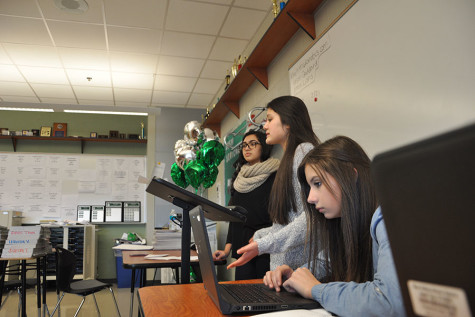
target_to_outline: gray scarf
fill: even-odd
[[[250,192],[264,183],[270,175],[278,169],[280,162],[278,159],[270,158],[263,162],[257,163],[252,166],[248,164],[243,165],[235,180],[233,185],[235,190],[241,193],[246,193]]]

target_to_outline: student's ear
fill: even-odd
[[[291,131],[290,130],[290,125],[286,124],[284,124],[282,125],[284,130],[287,132]]]
[[[356,168],[353,168],[355,172],[356,179],[358,179],[358,172]]]

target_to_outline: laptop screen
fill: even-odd
[[[372,166],[378,198],[380,202],[408,316],[465,316],[463,312],[469,310],[475,312],[475,206],[475,125],[472,125],[378,155],[374,158]]]
[[[218,283],[214,265],[205,222],[204,214],[201,206],[197,206],[190,211],[190,217],[195,243],[197,250],[203,282],[205,287],[216,306],[220,307],[217,286]]]

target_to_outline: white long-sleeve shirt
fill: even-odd
[[[303,265],[308,260],[308,250],[305,250],[305,240],[307,228],[306,215],[305,215],[303,202],[301,198],[301,188],[298,180],[297,171],[300,164],[307,153],[311,151],[314,147],[311,143],[303,143],[298,145],[295,151],[293,162],[292,181],[296,203],[296,211],[289,211],[289,223],[286,225],[274,224],[270,227],[259,230],[254,234],[254,240],[258,245],[259,255],[266,253],[270,254],[270,269],[274,270],[277,266],[285,264],[289,265],[293,270]]]

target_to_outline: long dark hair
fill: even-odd
[[[281,96],[268,103],[267,108],[270,108],[280,116],[281,124],[290,126],[285,150],[272,188],[271,195],[272,198],[269,203],[269,214],[272,222],[284,225],[289,223],[289,210],[296,211],[296,199],[292,180],[293,170],[293,161],[296,148],[299,144],[307,142],[317,146],[320,142],[313,130],[311,120],[305,103],[299,98],[292,96]]]
[[[257,138],[261,146],[261,155],[260,160],[261,162],[265,161],[270,157],[273,145],[266,144],[266,135],[264,131],[260,130],[250,130],[244,135],[243,140],[250,135],[255,135]],[[230,194],[233,195],[235,191],[234,186],[234,182],[240,171],[242,166],[247,163],[244,157],[242,149],[240,151],[239,156],[233,164],[235,171],[232,176],[232,178],[230,190]]]
[[[331,175],[336,181],[341,191],[341,218],[327,219],[317,211],[314,204],[305,203],[307,219],[307,233],[309,237],[309,261],[312,265],[311,270],[316,274],[317,259],[322,259],[327,275],[321,280],[330,281],[354,281],[359,283],[371,280],[373,275],[372,254],[372,240],[370,234],[370,227],[372,215],[377,207],[377,201],[373,183],[370,172],[370,160],[362,148],[353,140],[344,136],[338,136],[328,140],[309,152],[302,162],[298,170],[298,175],[302,190],[302,199],[307,200],[310,188],[305,178],[305,167],[311,167],[316,173],[324,185],[333,192],[324,173]]]

